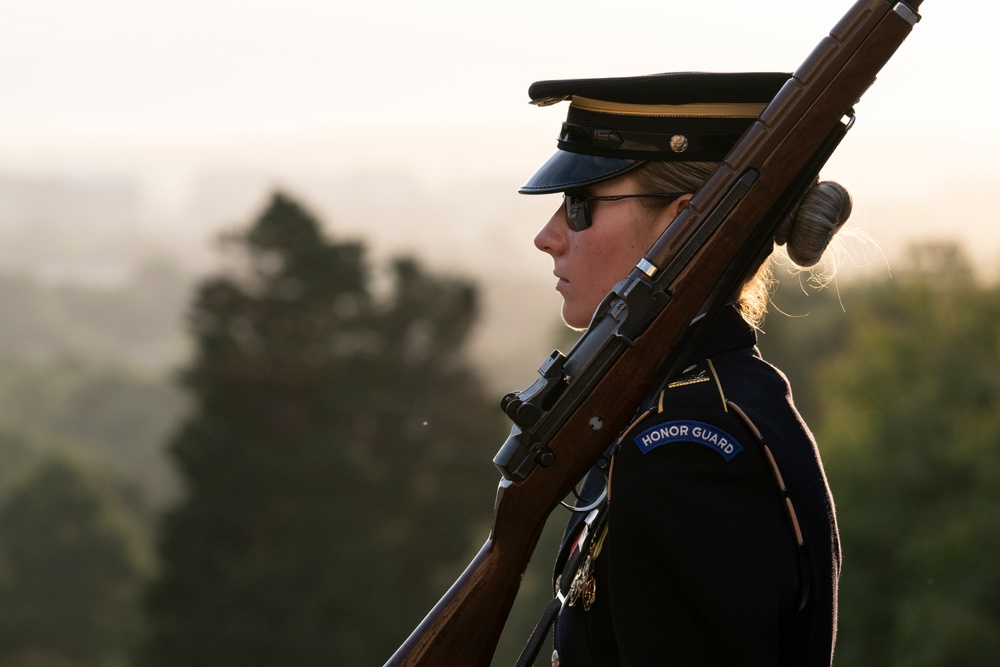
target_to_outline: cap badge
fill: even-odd
[[[670,140],[670,148],[676,153],[681,153],[687,150],[689,143],[688,139],[682,135],[674,135]]]

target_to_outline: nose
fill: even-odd
[[[565,210],[564,206],[559,206],[544,226],[539,230],[534,239],[534,243],[537,249],[553,256],[560,254],[565,250],[566,238],[569,231],[568,224],[565,218]]]

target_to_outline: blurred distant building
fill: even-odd
[[[116,175],[89,173],[39,176],[0,175],[0,270],[30,273],[51,281],[99,285],[112,284],[127,278],[135,262],[139,230],[140,188],[134,179]]]
[[[0,229],[7,230],[28,226],[57,227],[68,229],[85,229],[93,233],[120,233],[135,227],[139,205],[138,187],[134,180],[123,176],[85,174],[33,177],[0,175]]]

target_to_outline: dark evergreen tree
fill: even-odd
[[[496,475],[489,461],[504,429],[492,396],[487,399],[462,354],[476,315],[476,292],[466,281],[429,276],[413,259],[397,260],[391,285],[376,291],[361,244],[326,241],[315,218],[279,193],[249,230],[228,238],[243,259],[236,273],[208,280],[200,287],[190,320],[196,340],[196,358],[182,379],[193,399],[193,412],[170,447],[184,483],[184,498],[165,518],[161,542],[162,573],[147,593],[149,636],[140,653],[140,664],[152,666],[367,665],[383,663],[445,589],[486,534]]]
[[[0,665],[42,664],[121,665],[137,629],[138,593],[145,573],[144,559],[126,519],[103,488],[82,467],[62,458],[43,463],[36,472],[10,494],[0,511]]]

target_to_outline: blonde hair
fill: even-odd
[[[817,265],[831,240],[849,218],[853,205],[850,193],[837,182],[817,180],[807,191],[798,205],[780,225],[774,239],[776,245],[784,245],[789,258],[798,269],[809,269]],[[719,166],[716,162],[649,162],[632,172],[641,192],[695,192]],[[744,283],[737,305],[744,319],[753,326],[761,326],[772,290],[776,283],[769,255]],[[643,205],[652,208],[664,206],[663,200],[643,199]]]

